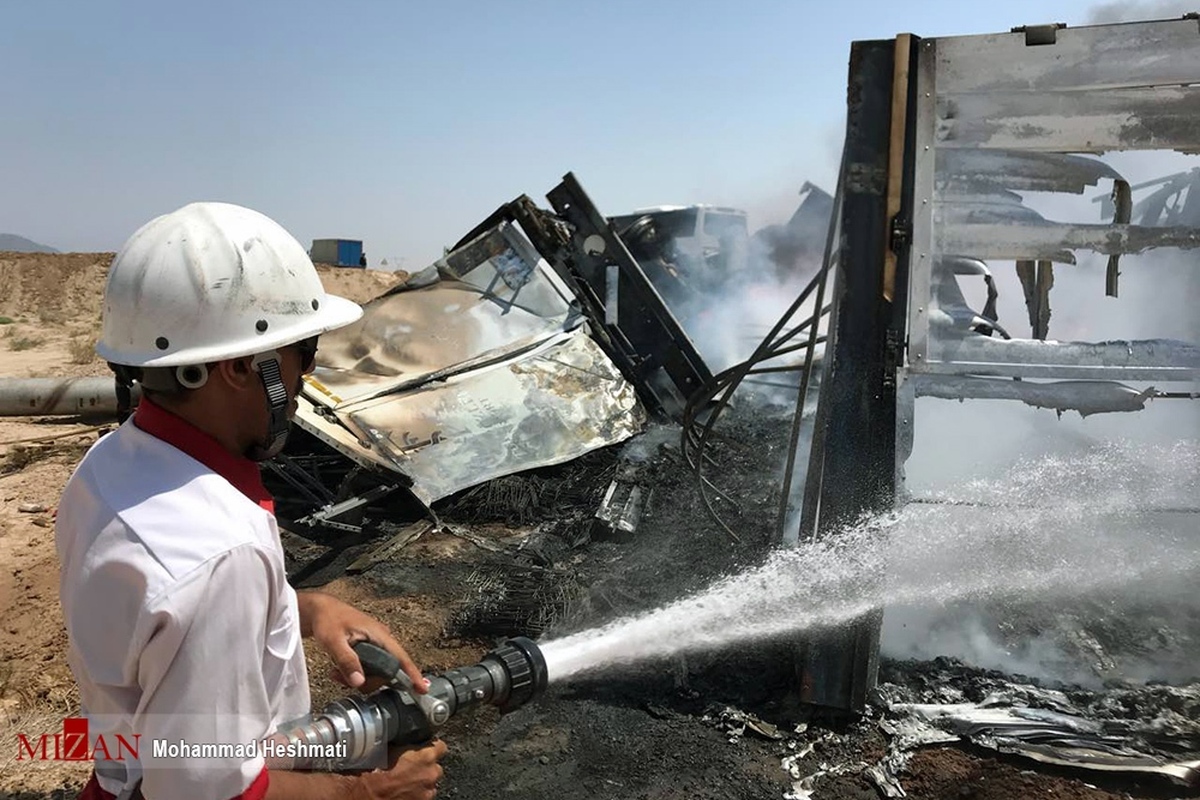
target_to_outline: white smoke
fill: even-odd
[[[689,302],[676,302],[672,309],[714,373],[718,372],[745,361],[764,340],[820,267],[820,251],[824,241],[807,241],[811,250],[786,267],[773,260],[769,244],[761,235],[761,229],[770,226],[782,229],[798,205],[797,197],[793,195],[789,207],[782,206],[761,228],[748,228],[745,257],[736,259],[722,282]],[[814,312],[815,294],[790,318],[785,331]],[[798,363],[802,357],[793,356],[771,364]],[[771,380],[796,382],[794,378],[783,376]]]
[[[1198,10],[1194,3],[1171,0],[1135,0],[1131,2],[1118,0],[1094,6],[1087,14],[1087,24],[1102,24],[1169,19],[1177,19],[1188,13]]]

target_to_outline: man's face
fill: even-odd
[[[288,398],[285,414],[284,430],[273,432],[283,437],[272,440],[270,413],[262,413],[259,433],[252,439],[246,454],[250,458],[259,461],[274,457],[283,445],[286,438],[287,428],[298,410],[297,398],[302,388],[304,374],[312,371],[315,365],[316,336],[311,339],[278,348],[276,354],[278,361],[279,379],[282,383]],[[260,382],[260,390],[263,400],[267,399],[267,387]]]

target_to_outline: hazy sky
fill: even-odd
[[[1000,32],[1022,24],[1093,22],[1101,14],[1140,18],[1172,17],[1186,3],[1098,4],[1074,0],[766,2],[450,2],[94,2],[0,0],[0,231],[20,234],[62,250],[114,250],[144,221],[195,200],[223,200],[253,207],[277,219],[308,247],[313,238],[362,238],[373,267],[384,257],[411,269],[426,265],[496,207],[524,193],[546,208],[545,193],[573,170],[602,212],[610,215],[656,204],[704,202],[747,208],[754,226],[785,220],[805,179],[832,190],[841,142],[848,54],[853,40],[890,38],[902,32],[931,36]]]

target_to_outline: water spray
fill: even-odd
[[[594,628],[543,641],[540,646],[553,683],[568,681],[584,674],[691,652],[716,652],[736,644],[785,639],[810,631],[836,629],[877,608],[921,607],[939,609],[961,604],[1037,600],[1052,605],[1073,597],[1100,596],[1135,589],[1180,607],[1169,587],[1194,580],[1200,568],[1195,509],[1188,498],[1196,496],[1200,448],[1180,442],[1167,449],[1114,445],[1065,458],[1050,457],[1018,464],[1010,475],[993,481],[971,481],[957,488],[955,497],[938,497],[865,519],[831,537],[775,550],[757,565],[719,579],[701,591]]]

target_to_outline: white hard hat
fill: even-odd
[[[148,368],[200,364],[262,353],[351,323],[363,316],[360,305],[326,293],[314,266],[302,245],[275,221],[255,211],[227,203],[194,203],[150,221],[131,236],[110,266],[105,290],[102,334],[95,349],[102,359],[114,364]]]

